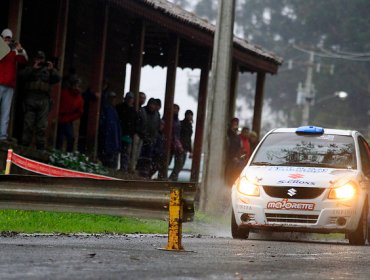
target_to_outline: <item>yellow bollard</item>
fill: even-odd
[[[6,163],[5,175],[9,175],[10,173],[12,158],[13,151],[14,150],[10,149],[8,151]]]
[[[168,242],[166,250],[175,251],[183,251],[184,249],[181,243],[182,235],[182,220],[183,212],[182,214],[183,209],[182,194],[182,189],[178,188],[173,188],[175,189],[171,189],[170,195],[169,218]]]

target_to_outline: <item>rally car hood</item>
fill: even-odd
[[[242,172],[241,176],[246,176],[251,181],[259,185],[270,186],[282,186],[317,187],[328,188],[337,182],[355,180],[358,176],[358,170],[325,168],[303,167],[275,166],[248,166]]]

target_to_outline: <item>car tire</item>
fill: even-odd
[[[356,229],[356,230],[352,232],[348,232],[348,237],[350,246],[351,245],[365,245],[366,241],[367,240],[369,231],[367,218],[368,214],[368,203],[366,199],[361,215],[360,220]]]
[[[234,211],[232,209],[231,225],[231,229],[232,237],[235,239],[247,239],[249,235],[249,229],[243,228],[244,229],[239,228],[239,227],[236,222]]]

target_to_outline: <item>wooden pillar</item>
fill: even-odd
[[[238,83],[239,71],[239,67],[238,63],[234,60],[232,65],[231,74],[230,86],[228,110],[228,121],[230,121],[234,116],[235,118],[235,110],[237,95]]]
[[[139,95],[141,75],[141,71],[143,59],[144,46],[145,42],[145,23],[142,21],[138,21],[133,30],[134,34],[133,43],[133,53],[131,73],[130,82],[130,91],[135,94],[135,106],[137,110],[139,107]]]
[[[177,35],[171,35],[169,41],[169,48],[167,69],[166,86],[165,98],[164,111],[164,117],[165,125],[164,129],[165,147],[165,152],[163,169],[161,173],[167,179],[168,167],[168,163],[170,158],[172,137],[173,111],[174,97],[175,93],[176,75],[179,53],[179,49],[180,41]]]
[[[53,57],[58,58],[58,64],[59,74],[63,77],[64,70],[65,52],[66,43],[67,35],[68,22],[69,12],[69,0],[58,0],[58,10],[56,30],[56,35],[54,44],[54,48],[52,52]],[[51,93],[51,97],[53,105],[49,114],[48,120],[49,124],[48,133],[48,146],[54,147],[55,145],[57,129],[58,117],[59,109],[60,95],[62,84],[61,82],[54,86]]]
[[[100,103],[102,92],[105,58],[107,34],[108,21],[109,17],[109,6],[104,3],[99,3],[97,11],[95,25],[95,40],[92,47],[94,50],[94,60],[92,64],[91,84],[91,90],[96,94],[97,98],[95,101],[92,101],[89,110],[89,116],[87,128],[87,152],[91,155],[93,159],[96,159],[97,153],[98,136],[98,132],[100,109]]]
[[[22,19],[23,4],[23,0],[10,0],[9,3],[9,10],[8,25],[11,30],[12,30],[14,39],[18,41],[20,38],[21,27]]]
[[[209,58],[202,67],[201,72],[199,88],[198,101],[197,113],[196,128],[193,149],[193,153],[191,175],[191,182],[199,182],[199,174],[201,169],[201,165],[203,142],[205,121],[206,115],[207,103],[208,85],[210,66],[210,56]]]
[[[258,139],[260,139],[261,122],[263,105],[264,92],[264,88],[265,78],[266,74],[262,72],[258,72],[257,75],[256,92],[255,96],[254,109],[253,121],[252,130],[256,132],[257,134]]]

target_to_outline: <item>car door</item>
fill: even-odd
[[[368,202],[370,202],[370,149],[369,145],[366,141],[362,136],[359,136],[358,140],[360,153],[360,158],[362,169],[364,176],[364,182],[367,188],[368,192]],[[368,216],[368,224],[370,224],[370,216]]]

